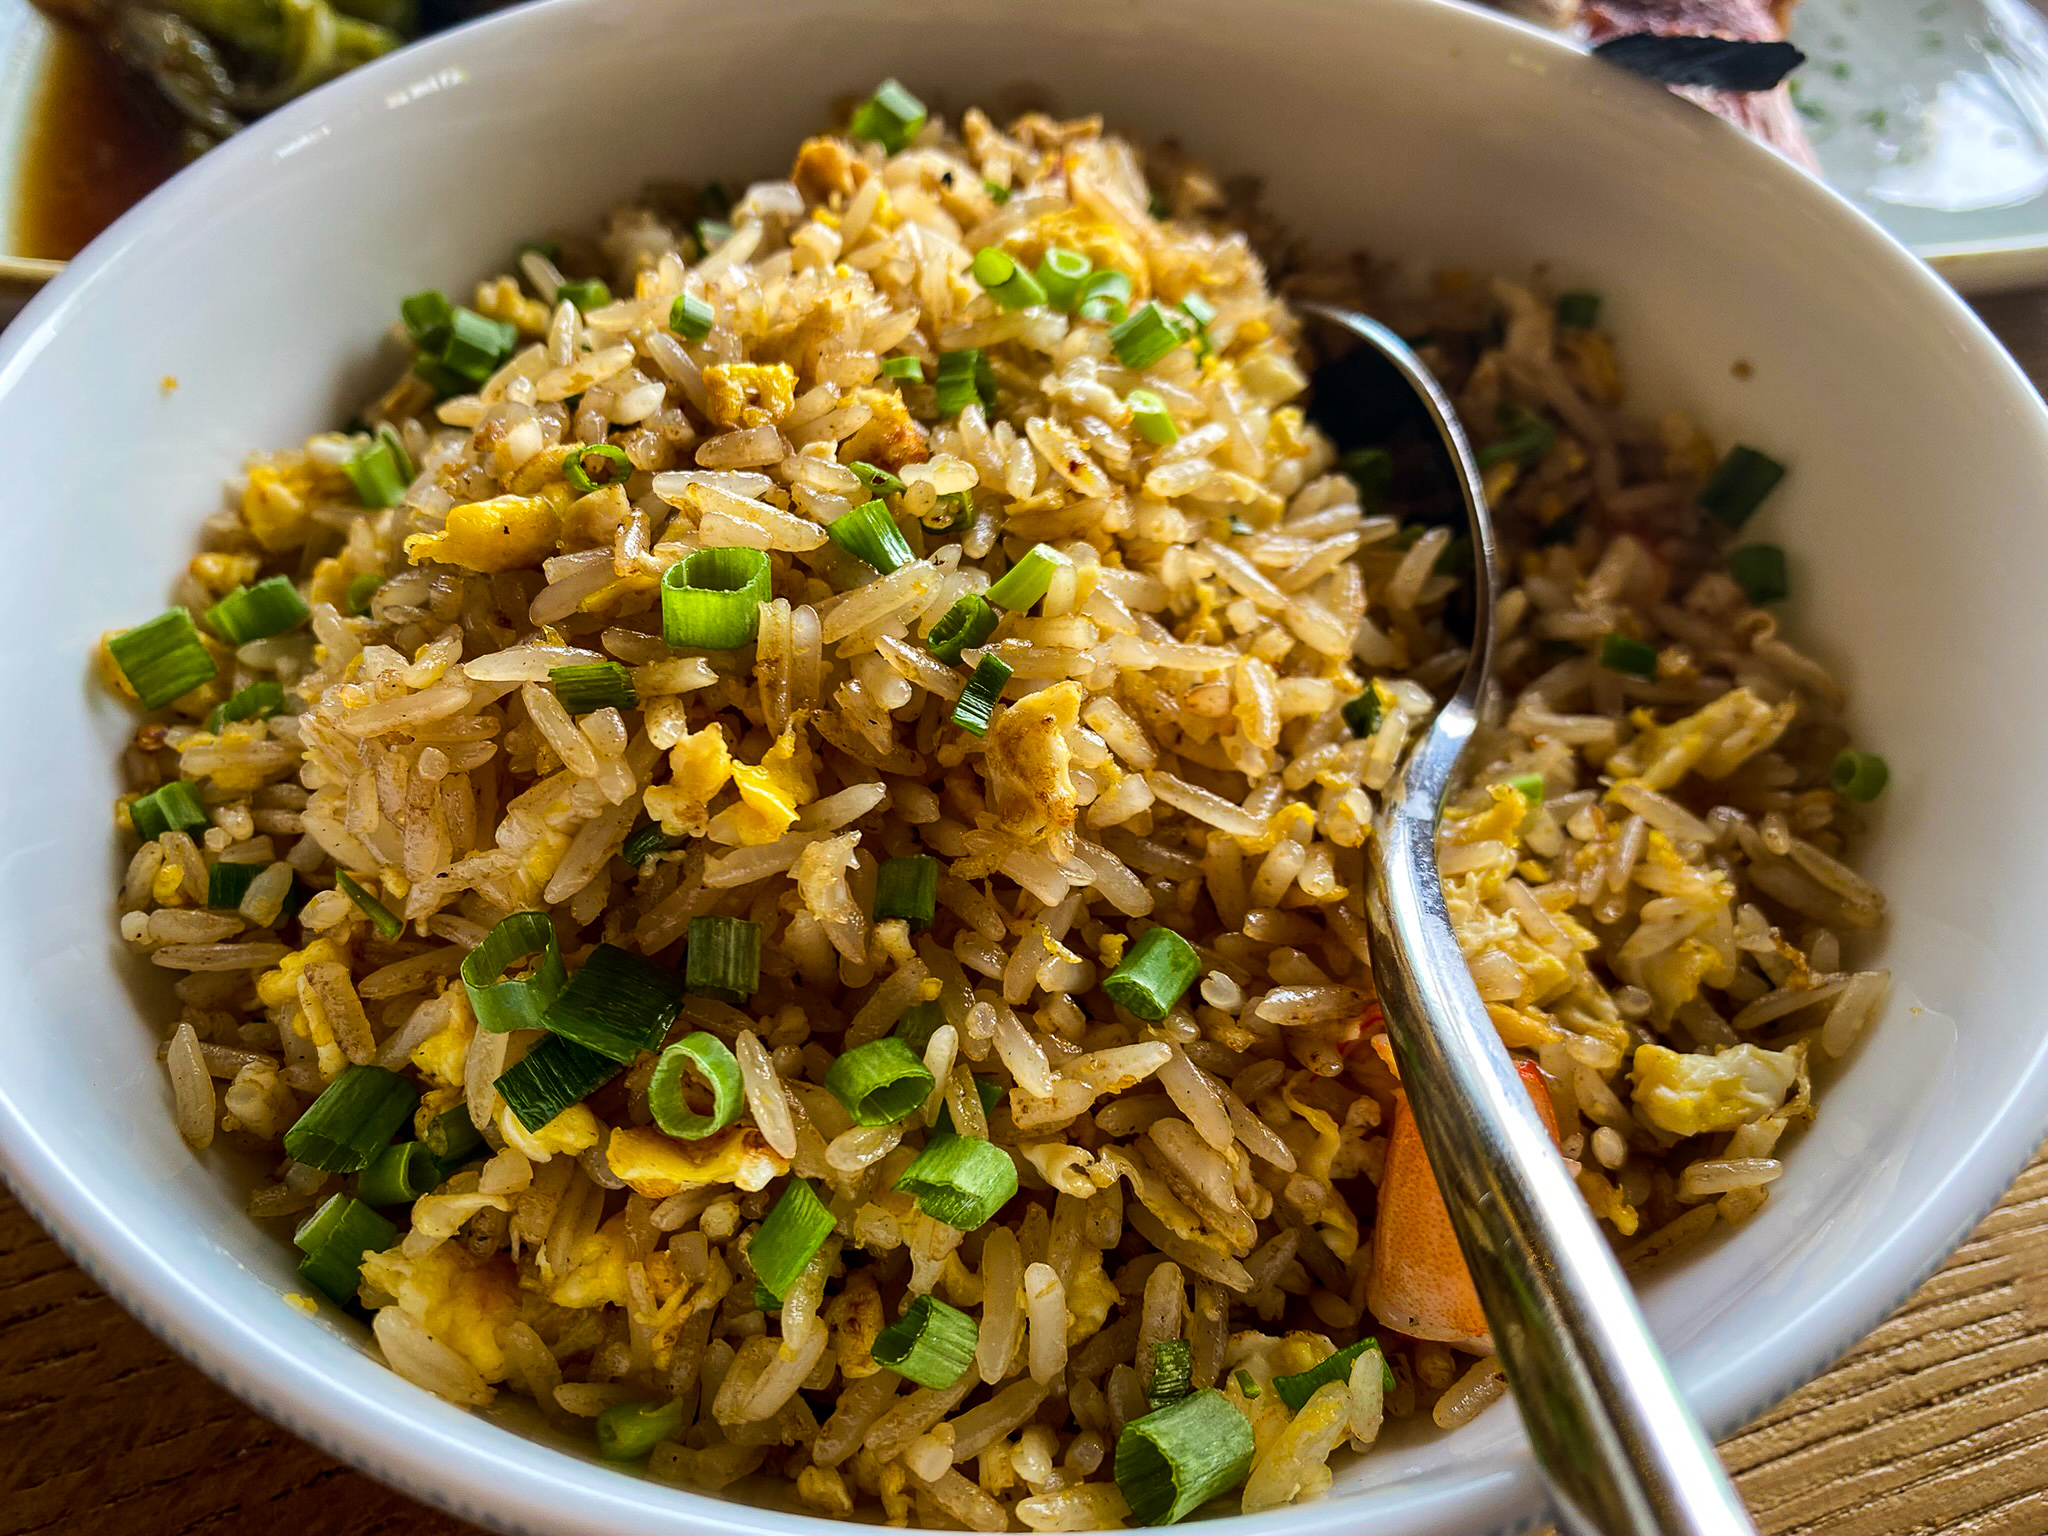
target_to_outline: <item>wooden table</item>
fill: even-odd
[[[0,1536],[199,1536],[203,1533],[286,1532],[294,1536],[458,1536],[472,1529],[346,1468],[266,1422],[177,1358],[94,1287],[4,1192],[0,1190]],[[2048,1156],[2042,1157],[1946,1268],[1840,1366],[1723,1447],[1766,1536],[2048,1536]],[[2048,299],[2032,295],[1986,302],[1981,310],[2037,382],[2048,381]]]

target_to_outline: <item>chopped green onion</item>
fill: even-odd
[[[482,1029],[495,1033],[544,1027],[545,1016],[567,979],[554,924],[545,912],[527,911],[510,914],[493,927],[481,944],[462,961],[461,974],[470,1005]],[[509,980],[505,975],[514,965],[527,960],[537,961],[529,975]]]
[[[586,447],[566,460],[563,465],[564,476],[570,486],[580,494],[587,495],[611,485],[621,484],[630,478],[633,472],[633,465],[624,451],[611,443],[598,443]]]
[[[736,1006],[742,1005],[759,989],[759,967],[762,931],[759,923],[725,916],[707,915],[693,918],[689,924],[685,976],[686,990],[693,994],[712,996]]]
[[[1009,201],[1012,195],[1012,189],[994,181],[984,178],[984,188],[991,199],[997,206],[1003,206]]]
[[[696,295],[685,293],[677,296],[670,307],[669,330],[686,339],[700,342],[708,338],[714,326],[715,314],[707,300]]]
[[[582,1101],[625,1069],[620,1063],[565,1038],[549,1034],[519,1062],[495,1079],[495,1088],[528,1133],[538,1133],[570,1107]]]
[[[490,319],[466,308],[456,308],[451,315],[445,342],[435,360],[460,379],[472,384],[480,384],[488,380],[517,347],[518,338],[516,326]]]
[[[1057,571],[1072,564],[1067,556],[1040,542],[989,588],[985,595],[988,602],[1017,613],[1026,612],[1046,595]]]
[[[940,353],[935,380],[937,410],[941,418],[957,417],[967,406],[979,403],[985,407],[993,405],[995,398],[993,375],[988,363],[979,348]]]
[[[182,780],[173,780],[131,803],[129,809],[131,823],[143,842],[155,841],[169,831],[195,830],[209,825],[209,818],[190,783]]]
[[[1383,1387],[1390,1392],[1397,1385],[1375,1338],[1367,1337],[1335,1353],[1308,1370],[1294,1375],[1275,1377],[1272,1384],[1275,1391],[1291,1412],[1299,1412],[1318,1388],[1330,1382],[1348,1382],[1355,1362],[1367,1348],[1381,1354]]]
[[[324,1202],[296,1229],[292,1242],[305,1255],[297,1269],[300,1276],[338,1305],[347,1306],[355,1301],[364,1254],[389,1249],[398,1237],[395,1225],[358,1200],[338,1193]]]
[[[1133,421],[1146,441],[1156,446],[1169,446],[1180,438],[1179,430],[1170,411],[1163,400],[1154,391],[1140,389],[1129,392],[1127,402],[1133,414]]]
[[[681,1140],[697,1140],[715,1134],[736,1122],[744,1108],[742,1079],[734,1053],[715,1036],[698,1030],[662,1052],[648,1084],[648,1106],[659,1128],[666,1134]],[[685,1093],[687,1078],[692,1072],[710,1089],[712,1104],[709,1115],[692,1110]]]
[[[482,1134],[476,1127],[466,1103],[459,1104],[437,1116],[420,1136],[420,1141],[444,1168],[459,1164],[484,1145]]]
[[[733,650],[753,643],[758,633],[760,607],[772,598],[771,567],[768,555],[757,548],[728,547],[695,550],[671,567],[664,576],[662,592],[663,638],[670,647]]]
[[[445,340],[454,315],[454,307],[443,292],[430,290],[404,298],[400,305],[401,318],[408,333],[418,346],[427,351],[438,351]]]
[[[949,664],[958,665],[964,650],[979,647],[993,634],[1001,618],[980,594],[969,594],[958,599],[934,627],[927,641],[928,651]]]
[[[572,304],[577,311],[584,312],[607,305],[613,300],[607,284],[599,278],[564,280],[558,287],[556,297],[558,302],[565,300]]]
[[[606,661],[550,669],[549,677],[558,699],[570,715],[579,716],[606,708],[629,710],[639,707],[639,698],[628,669],[616,662]]]
[[[1106,995],[1133,1015],[1153,1023],[1163,1019],[1201,972],[1201,961],[1195,949],[1179,934],[1165,927],[1152,927],[1143,934],[1101,984]]]
[[[747,1254],[761,1287],[779,1304],[836,1227],[834,1216],[807,1179],[793,1177],[773,1210],[755,1233]]]
[[[387,940],[397,938],[403,931],[403,921],[372,896],[346,872],[336,871],[336,886],[369,920],[378,933]]]
[[[381,509],[394,505],[403,498],[408,481],[402,474],[391,444],[381,439],[364,446],[345,461],[342,467],[362,506],[372,509]]]
[[[1602,667],[1620,674],[1644,680],[1653,680],[1657,673],[1658,653],[1655,647],[1632,637],[1618,633],[1611,633],[1603,638],[1599,653],[1599,662]]]
[[[634,830],[625,841],[620,856],[629,864],[637,867],[659,854],[681,848],[684,840],[666,833],[658,823],[650,821]]]
[[[1081,320],[1115,326],[1125,321],[1129,302],[1135,292],[1131,278],[1121,271],[1108,269],[1091,274],[1080,283],[1075,296],[1075,312]]]
[[[1837,757],[1831,769],[1830,784],[1836,792],[1853,801],[1868,803],[1876,799],[1886,787],[1889,777],[1888,763],[1877,754],[1846,748]]]
[[[1241,1394],[1248,1400],[1255,1400],[1262,1395],[1262,1387],[1255,1377],[1247,1370],[1240,1368],[1234,1373],[1234,1380]]]
[[[877,921],[905,919],[913,931],[931,928],[936,912],[936,894],[939,872],[937,859],[926,854],[888,858],[880,865],[875,889],[874,914]]]
[[[417,474],[417,470],[404,444],[403,438],[395,427],[387,422],[378,425],[374,433],[374,440],[387,448],[401,480],[409,485]]]
[[[559,242],[542,240],[529,240],[520,243],[515,250],[515,258],[530,252],[542,256],[551,263],[559,263],[562,253],[562,248]]]
[[[920,1387],[942,1392],[958,1383],[974,1360],[979,1338],[979,1326],[972,1317],[926,1293],[916,1296],[902,1317],[876,1334],[871,1349],[874,1361]]]
[[[161,708],[217,676],[218,668],[207,650],[187,609],[175,606],[156,617],[107,641],[109,653],[147,711]]]
[[[902,1174],[895,1187],[914,1196],[924,1214],[964,1232],[975,1230],[992,1218],[1018,1191],[1019,1181],[1015,1163],[1008,1152],[983,1139],[957,1134],[934,1135],[918,1158]]]
[[[895,475],[872,464],[862,461],[855,461],[845,466],[852,471],[873,496],[878,497],[902,493],[905,488],[904,482]]]
[[[1355,737],[1364,738],[1376,732],[1383,718],[1384,708],[1377,684],[1369,684],[1364,692],[1341,707],[1341,714]]]
[[[1006,311],[1022,310],[1046,303],[1046,292],[1031,273],[1023,268],[1006,252],[996,247],[986,247],[975,254],[972,265],[972,274],[976,282]]]
[[[932,1036],[946,1022],[942,1006],[936,1000],[912,1005],[898,1020],[892,1033],[922,1059]]]
[[[1216,319],[1216,309],[1206,299],[1197,294],[1191,294],[1181,302],[1180,307],[1195,327],[1195,339],[1198,358],[1207,358],[1213,350],[1207,327]]]
[[[983,654],[950,716],[954,725],[978,737],[985,737],[993,721],[995,708],[1008,681],[1013,674],[1013,668],[1001,658],[992,654]]]
[[[1561,294],[1556,301],[1555,318],[1558,326],[1567,329],[1590,329],[1597,324],[1602,306],[1602,296],[1596,292],[1574,291]]]
[[[659,1046],[683,1004],[682,982],[675,973],[612,944],[599,944],[563,987],[547,1012],[544,1027],[554,1034],[625,1065]]]
[[[882,83],[871,98],[855,110],[849,129],[853,137],[879,144],[890,155],[896,154],[913,142],[925,125],[928,114],[924,104],[895,79],[889,78]]]
[[[940,494],[933,511],[921,519],[928,530],[939,533],[947,533],[959,531],[971,525],[975,516],[971,491]]]
[[[367,1168],[417,1106],[420,1091],[412,1081],[394,1072],[370,1065],[353,1065],[327,1087],[284,1136],[284,1151],[295,1161],[326,1172],[351,1173]]]
[[[724,217],[730,214],[733,204],[730,192],[721,181],[714,180],[705,184],[699,195],[699,212],[710,217]]]
[[[1165,221],[1171,217],[1171,205],[1163,194],[1155,192],[1148,197],[1147,210],[1150,217],[1157,221]]]
[[[734,233],[733,226],[724,219],[702,218],[695,223],[694,230],[695,238],[701,255],[707,256],[731,240]]]
[[[231,592],[211,608],[207,615],[208,625],[229,642],[238,646],[286,632],[308,619],[311,610],[289,578],[279,575]]]
[[[1698,505],[1729,527],[1741,527],[1787,473],[1785,466],[1754,448],[1738,445],[1729,450],[1698,495]]]
[[[1122,366],[1133,371],[1143,371],[1162,360],[1187,341],[1188,336],[1157,302],[1149,302],[1112,329],[1109,336],[1111,346]]]
[[[1500,422],[1509,435],[1477,451],[1475,461],[1483,470],[1505,462],[1516,462],[1526,467],[1534,465],[1550,452],[1556,441],[1556,429],[1546,420],[1519,404],[1507,403],[1500,408]]]
[[[881,574],[888,575],[910,563],[914,555],[883,501],[876,498],[825,525],[825,531],[834,543]]]
[[[1054,308],[1071,313],[1079,300],[1081,287],[1093,270],[1092,260],[1085,255],[1062,247],[1048,247],[1036,269],[1035,278]]]
[[[1148,1405],[1155,1411],[1188,1395],[1192,1389],[1192,1362],[1190,1346],[1185,1340],[1176,1338],[1157,1341],[1153,1344],[1152,1374],[1147,1390]]]
[[[439,1163],[426,1147],[417,1141],[390,1145],[359,1176],[357,1189],[358,1197],[370,1206],[408,1205],[434,1190],[443,1177]]]
[[[426,355],[416,357],[410,370],[413,376],[429,386],[436,400],[441,401],[463,393],[471,387],[471,382],[455,372],[437,358]]]
[[[207,906],[214,910],[230,911],[238,908],[248,888],[268,866],[260,863],[216,862],[209,871]]]
[[[1339,462],[1339,471],[1351,479],[1368,511],[1383,505],[1392,494],[1393,462],[1390,454],[1383,448],[1372,447],[1352,450],[1343,455]]]
[[[274,680],[260,680],[237,692],[209,713],[206,724],[208,731],[218,733],[226,724],[268,718],[281,712],[285,706],[282,685]]]
[[[600,1457],[608,1461],[626,1463],[642,1460],[660,1443],[673,1437],[683,1428],[683,1406],[679,1399],[666,1402],[621,1402],[610,1404],[599,1413],[596,1422],[597,1445]]]
[[[879,367],[881,376],[910,382],[921,383],[925,380],[922,360],[914,356],[899,356],[884,359]]]
[[[857,1126],[893,1125],[920,1108],[934,1087],[934,1077],[917,1054],[899,1038],[887,1035],[845,1052],[828,1068],[823,1085],[843,1104]]]
[[[1784,599],[1790,593],[1786,557],[1781,547],[1768,544],[1755,544],[1730,550],[1725,558],[1729,575],[1742,589],[1752,604],[1760,605]]]
[[[1506,781],[1507,785],[1516,791],[1531,808],[1542,804],[1547,796],[1543,774],[1533,772],[1514,776]]]
[[[363,573],[352,579],[346,591],[345,602],[346,611],[353,616],[363,616],[369,614],[374,596],[383,584],[384,578],[376,573]]]
[[[1144,1525],[1174,1524],[1216,1496],[1240,1486],[1250,1469],[1256,1447],[1250,1424],[1223,1394],[1213,1389],[1204,1389],[1126,1424],[1117,1440],[1114,1465],[1115,1480],[1134,1516]]]

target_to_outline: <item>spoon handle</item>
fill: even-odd
[[[1386,808],[1369,845],[1366,893],[1375,977],[1409,1101],[1561,1524],[1576,1536],[1755,1536],[1755,1528],[1704,1433],[1682,1399],[1607,1242],[1552,1144],[1474,987],[1446,910],[1435,850],[1437,796],[1411,795]],[[1470,711],[1454,699],[1431,733],[1454,760],[1470,730]]]

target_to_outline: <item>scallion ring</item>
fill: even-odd
[[[547,1013],[567,979],[553,922],[545,912],[528,911],[510,914],[491,929],[481,944],[464,959],[460,972],[470,1004],[481,1028],[496,1033],[543,1027]],[[534,961],[530,974],[510,980],[505,974],[522,961]]]
[[[758,633],[760,607],[772,598],[770,561],[766,552],[748,547],[696,549],[665,572],[662,588],[663,636],[670,647],[715,650],[734,650],[753,643]]]
[[[681,1140],[700,1140],[735,1124],[744,1108],[742,1077],[734,1054],[723,1042],[709,1032],[697,1031],[668,1047],[658,1060],[648,1085],[648,1107],[662,1133]],[[708,1115],[691,1109],[686,1093],[687,1080],[693,1073],[710,1091],[711,1107]]]

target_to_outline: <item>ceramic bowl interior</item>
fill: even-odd
[[[295,104],[191,168],[109,233],[31,307],[0,347],[0,462],[9,464],[14,557],[1,569],[0,717],[14,721],[0,771],[10,835],[0,855],[0,1153],[18,1190],[104,1284],[171,1342],[284,1425],[414,1492],[495,1527],[560,1533],[826,1530],[807,1517],[662,1487],[437,1402],[382,1369],[352,1323],[301,1317],[279,1299],[296,1285],[286,1246],[242,1215],[243,1169],[190,1155],[175,1136],[152,1021],[170,1016],[163,976],[125,960],[113,932],[115,759],[132,717],[94,685],[86,658],[98,634],[153,613],[240,457],[341,420],[399,361],[387,337],[399,295],[495,271],[520,239],[585,225],[648,179],[776,176],[833,103],[895,73],[944,110],[1034,97],[1147,138],[1174,136],[1224,171],[1262,177],[1270,207],[1315,242],[1601,289],[1639,403],[1690,409],[1722,439],[1755,442],[1794,467],[1756,531],[1789,547],[1795,591],[1786,626],[1849,680],[1861,741],[1889,757],[1893,778],[1865,864],[1894,900],[1879,952],[1898,980],[1889,1015],[1830,1082],[1771,1202],[1749,1226],[1647,1284],[1646,1303],[1679,1378],[1713,1429],[1727,1431],[1825,1367],[1907,1295],[1991,1205],[2048,1124],[2036,967],[2048,862],[2028,855],[2048,722],[2028,695],[2048,666],[2037,574],[2048,567],[2048,520],[2038,516],[2048,422],[2022,379],[1959,302],[1851,210],[1709,117],[1530,30],[1427,0],[1044,0],[1024,8],[963,0],[551,0],[427,42]],[[1515,1416],[1502,1407],[1451,1437],[1408,1436],[1343,1470],[1334,1495],[1285,1515],[1297,1531],[1484,1532],[1532,1519],[1540,1503]]]

